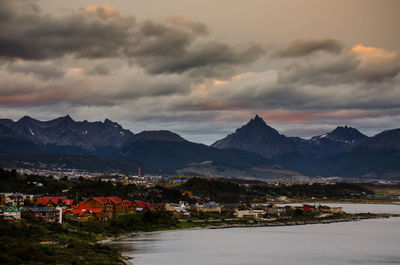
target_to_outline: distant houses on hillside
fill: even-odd
[[[211,213],[229,215],[235,218],[244,218],[261,219],[271,217],[278,217],[292,215],[296,212],[311,212],[314,214],[327,214],[342,213],[342,207],[331,207],[324,205],[317,206],[306,204],[293,206],[293,205],[264,204],[260,203],[256,204],[241,203],[229,204],[221,204],[210,201],[200,201],[191,204],[187,202],[182,201],[178,203],[154,204],[139,200],[125,200],[117,196],[95,197],[89,197],[82,201],[75,201],[64,196],[43,196],[29,195],[18,193],[0,193],[0,204],[1,214],[4,219],[15,220],[19,220],[22,216],[26,216],[48,222],[57,222],[61,223],[64,219],[68,219],[80,221],[86,221],[97,220],[104,221],[116,218],[122,215],[133,214],[137,212],[156,211],[169,211],[175,216],[183,218],[187,218],[196,213]],[[24,206],[25,201],[31,206]]]

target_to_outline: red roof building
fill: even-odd
[[[71,205],[73,202],[73,200],[69,199],[68,200],[66,196],[59,196],[55,197],[43,197],[36,200],[35,204],[38,205],[48,206],[65,205]]]

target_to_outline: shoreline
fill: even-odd
[[[109,237],[106,239],[96,242],[102,244],[107,244],[111,242],[123,240],[125,238],[138,236],[142,234],[151,234],[164,232],[177,231],[203,230],[212,229],[223,229],[236,228],[269,227],[296,226],[304,225],[323,224],[327,224],[347,222],[352,222],[373,219],[386,219],[394,217],[400,217],[400,214],[380,213],[376,214],[362,213],[357,214],[346,214],[349,216],[333,219],[324,219],[318,220],[317,218],[314,220],[284,221],[284,220],[259,223],[252,223],[242,224],[238,223],[234,224],[209,225],[187,228],[183,228],[165,229],[150,231],[141,231],[133,232],[118,236],[114,237]],[[134,265],[130,260],[135,258],[128,256],[123,256],[121,252],[118,251],[120,254],[121,261],[128,265]]]
[[[285,201],[273,201],[270,203],[279,204],[329,204],[375,204],[396,205],[400,205],[400,200],[395,200],[391,201],[385,200],[380,201],[378,200],[364,200],[366,201],[356,200],[352,201],[352,200],[345,201],[327,200],[322,201],[306,200],[287,200]],[[262,202],[260,202],[260,204],[265,204]]]
[[[350,215],[355,215],[345,218],[329,219],[296,221],[278,222],[274,221],[259,223],[250,223],[244,224],[236,223],[232,224],[210,225],[193,227],[189,228],[184,228],[164,229],[149,231],[140,231],[132,232],[125,234],[113,237],[107,237],[106,239],[100,240],[96,242],[101,244],[110,242],[114,241],[118,241],[128,237],[136,236],[142,234],[149,234],[181,230],[198,230],[215,229],[238,228],[265,227],[288,226],[302,225],[321,224],[326,224],[357,221],[372,219],[384,219],[394,217],[400,217],[400,214],[385,213],[381,213],[373,214],[373,216],[365,216],[366,213],[360,213],[356,214],[347,214]]]

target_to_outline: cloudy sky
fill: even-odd
[[[128,0],[91,1],[83,0],[0,0],[0,117],[17,120],[25,114],[44,121],[68,114],[75,120],[114,120],[135,133],[145,130],[168,129],[176,132],[189,140],[209,144],[223,137],[258,113],[270,125],[286,135],[308,137],[330,131],[338,125],[350,125],[369,135],[388,129],[400,127],[400,33],[398,35],[400,0],[340,0],[332,1],[310,0],[297,1],[281,0],[190,0]]]

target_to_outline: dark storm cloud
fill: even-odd
[[[341,43],[336,40],[332,39],[310,39],[306,40],[300,39],[294,41],[290,43],[284,48],[278,51],[275,55],[279,57],[299,57],[308,55],[318,51],[324,51],[330,53],[338,54],[342,51],[343,47]]]
[[[76,58],[87,58],[91,59],[108,58],[130,58],[130,62],[138,64],[151,73],[179,73],[205,66],[215,67],[220,65],[229,66],[246,63],[256,60],[258,55],[262,54],[262,49],[255,45],[242,49],[236,48],[226,44],[209,41],[196,41],[201,37],[207,34],[208,28],[203,24],[179,17],[170,17],[160,22],[146,21],[138,23],[133,16],[123,17],[114,9],[108,6],[100,7],[91,6],[68,15],[57,18],[42,13],[38,7],[31,1],[0,1],[0,55],[3,59],[44,60],[58,58],[68,55],[72,55]]]
[[[176,57],[172,54],[167,54],[162,57],[153,57],[152,54],[141,54],[142,57],[139,60],[140,64],[150,72],[155,74],[160,73],[181,73],[190,70],[196,69],[203,72],[210,70],[215,71],[213,67],[234,65],[239,64],[248,63],[256,60],[260,54],[262,54],[263,50],[260,46],[252,44],[245,48],[244,49],[236,50],[224,43],[218,42],[207,42],[195,45],[191,47],[190,51],[181,53],[180,56]],[[207,66],[211,69],[200,69]]]
[[[96,16],[92,16],[82,11],[74,14],[59,18],[55,18],[51,16],[43,14],[37,9],[30,8],[31,2],[11,1],[1,1],[0,4],[1,13],[7,15],[1,19],[0,30],[0,57],[11,59],[40,60],[58,58],[68,54],[73,54],[77,57],[89,58],[110,57],[117,56],[121,51],[129,42],[129,33],[132,31],[135,24],[135,18],[129,18],[104,20]]]
[[[274,109],[278,108],[295,110],[317,110],[324,111],[337,108],[346,109],[358,108],[368,110],[398,108],[400,96],[400,57],[397,51],[391,51],[380,48],[358,44],[351,48],[343,48],[339,54],[326,53],[305,58],[296,58],[275,70],[270,70],[263,72],[252,72],[241,74],[239,78],[215,85],[211,85],[207,90],[212,100],[199,102],[192,107],[197,108],[220,110],[247,109]],[[280,60],[275,57],[273,60]]]
[[[368,86],[379,83],[391,82],[400,72],[400,58],[397,53],[371,47],[372,52],[356,53],[354,50],[345,52],[332,58],[330,57],[325,60],[315,60],[310,63],[309,61],[297,61],[293,63],[280,72],[279,82],[287,84],[299,83],[317,85],[321,86],[346,84],[361,82],[366,82]]]
[[[151,98],[155,101],[150,104],[143,107],[147,110],[155,105],[160,105],[168,96],[187,95],[190,91],[190,82],[185,78],[177,74],[152,76],[145,73],[141,68],[125,68],[117,70],[110,76],[99,75],[95,76],[87,76],[84,71],[79,68],[68,70],[63,78],[50,80],[37,79],[28,74],[23,75],[13,74],[8,71],[0,71],[0,104],[3,106],[32,106],[45,104],[49,107],[55,104],[64,103],[74,106],[117,106],[128,102],[134,104],[144,98]]]
[[[298,61],[291,64],[279,72],[279,83],[286,84],[295,84],[293,83],[310,84],[324,86],[333,84],[337,84],[337,85],[354,81],[358,79],[354,74],[354,71],[358,68],[359,62],[356,57],[352,55],[342,56],[338,58],[331,58],[327,61],[318,61],[310,63]]]

